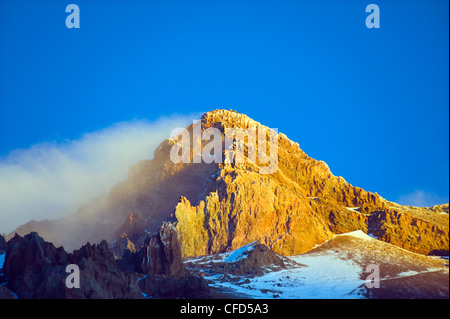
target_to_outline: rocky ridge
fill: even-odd
[[[338,234],[359,230],[369,233],[384,241],[420,254],[448,254],[449,239],[448,206],[425,208],[402,206],[384,199],[376,193],[372,193],[350,184],[341,177],[333,175],[326,163],[309,157],[297,144],[280,132],[276,136],[278,144],[278,170],[272,174],[260,174],[261,163],[226,164],[222,163],[173,163],[170,158],[171,147],[180,142],[176,136],[163,141],[155,151],[153,160],[139,162],[130,169],[128,178],[114,187],[111,191],[104,207],[91,215],[88,223],[77,221],[78,229],[82,230],[83,238],[98,242],[105,238],[112,243],[112,250],[123,247],[122,242],[129,240],[137,247],[144,245],[148,232],[156,232],[164,221],[172,222],[179,235],[182,257],[213,254],[235,249],[257,240],[281,255],[295,255],[305,252]],[[265,126],[236,111],[214,110],[203,115],[201,119],[202,132],[209,128],[217,128],[224,134],[225,128],[257,128]],[[71,240],[51,233],[50,228],[55,228],[55,223],[47,226],[40,225],[46,239],[47,234],[60,244]],[[191,134],[194,129],[193,124],[185,129]],[[245,142],[245,156],[248,156],[248,143]],[[202,141],[203,147],[209,141]]]
[[[171,211],[171,218],[179,233],[183,257],[213,254],[238,248],[255,240],[260,241],[277,253],[284,255],[293,255],[305,252],[331,238],[333,235],[358,230],[371,233],[379,239],[421,254],[448,253],[448,214],[440,214],[430,208],[419,208],[399,205],[384,199],[376,193],[371,193],[347,183],[343,178],[332,174],[326,163],[310,158],[300,149],[298,144],[289,140],[284,134],[278,133],[278,170],[273,174],[260,174],[258,164],[248,163],[238,164],[172,163],[169,153],[172,146],[179,141],[172,139],[164,140],[155,151],[154,160],[133,168],[129,178],[116,188],[111,194],[122,193],[122,189],[135,189],[126,197],[121,197],[120,204],[126,203],[145,218],[150,228],[153,209],[166,215]],[[214,127],[224,132],[225,128],[238,128],[261,127],[260,123],[233,111],[217,110],[205,114],[201,120],[203,130]],[[142,200],[142,206],[132,204]],[[193,124],[185,130],[192,132]],[[145,184],[151,177],[151,183]],[[172,185],[172,191],[166,192]]]
[[[148,297],[157,298],[183,298],[208,297],[210,293],[209,289],[204,279],[187,271],[182,261],[177,233],[172,225],[165,223],[161,227],[158,235],[152,236],[150,241],[138,252],[131,252],[127,249],[131,256],[125,253],[123,258],[116,260],[106,241],[92,245],[88,243],[72,253],[67,253],[62,247],[56,248],[52,243],[44,241],[37,233],[33,232],[23,237],[17,235],[8,241],[3,269],[4,275],[0,284],[0,298],[41,299],[139,299]],[[79,270],[79,287],[67,287],[66,281],[69,275],[66,267],[70,265],[76,265]]]

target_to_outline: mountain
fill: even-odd
[[[128,178],[112,188],[105,202],[88,205],[75,215],[52,221],[30,222],[14,231],[6,237],[10,238],[16,233],[23,235],[35,231],[48,240],[73,250],[88,241],[99,242],[104,239],[113,244],[126,237],[138,246],[143,244],[147,232],[156,232],[163,221],[170,220],[175,224],[180,237],[183,257],[212,254],[238,248],[257,239],[281,255],[295,255],[305,252],[338,234],[359,230],[371,234],[381,240],[411,251],[423,254],[448,254],[449,240],[449,227],[448,204],[441,207],[427,208],[404,206],[385,200],[376,193],[371,193],[348,183],[341,177],[333,175],[325,162],[316,160],[310,157],[283,134],[279,132],[276,136],[278,144],[278,169],[272,174],[260,174],[258,163],[192,163],[193,153],[189,154],[191,163],[173,163],[169,152],[179,141],[172,138],[164,140],[154,152],[154,159],[139,162],[129,170]],[[268,128],[244,115],[234,111],[214,110],[203,115],[201,119],[201,132],[216,127],[224,135],[226,129]],[[185,129],[193,136],[194,124]],[[245,155],[247,159],[249,149],[246,141]],[[208,141],[202,141],[203,148]]]
[[[339,176],[334,176],[326,163],[309,157],[299,146],[284,135],[234,111],[215,110],[205,114],[179,134],[163,141],[155,150],[153,159],[139,162],[130,168],[127,178],[112,188],[106,198],[94,201],[80,208],[77,214],[54,220],[32,221],[19,227],[0,242],[0,255],[5,260],[0,283],[0,295],[21,297],[128,298],[142,297],[171,298],[229,296],[296,298],[300,296],[307,298],[439,298],[448,296],[448,261],[435,256],[449,256],[449,204],[426,207],[405,206],[388,201],[377,194],[352,185]],[[62,269],[69,261],[83,263],[97,288],[73,297],[61,287],[55,292],[49,283],[62,276]],[[380,267],[383,290],[369,289],[365,286],[365,268],[369,263]],[[234,130],[248,133],[232,140],[228,134]],[[31,276],[30,287],[24,290],[23,276]],[[111,285],[119,287],[113,295],[104,288]],[[196,150],[205,150],[199,163]],[[32,252],[37,246],[41,255],[35,256]],[[311,287],[309,294],[300,287]],[[42,264],[31,265],[36,258]],[[107,273],[99,276],[100,269]]]

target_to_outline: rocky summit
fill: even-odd
[[[87,205],[74,215],[56,220],[33,221],[18,228],[6,237],[8,241],[5,264],[8,286],[20,297],[36,297],[32,293],[22,290],[23,276],[31,276],[31,282],[38,284],[38,292],[46,290],[40,286],[49,284],[48,279],[32,276],[57,276],[61,270],[42,271],[51,265],[62,266],[68,260],[77,261],[95,273],[96,266],[88,266],[87,262],[105,266],[109,264],[119,287],[134,287],[127,293],[120,289],[109,295],[101,290],[81,297],[133,297],[139,295],[134,289],[141,289],[145,296],[150,294],[165,298],[190,294],[201,298],[210,295],[202,279],[186,270],[183,262],[190,257],[215,255],[236,250],[251,243],[259,245],[246,262],[240,262],[236,268],[225,266],[225,270],[243,274],[251,267],[256,274],[255,264],[260,267],[254,256],[261,256],[283,268],[282,256],[293,256],[305,253],[333,239],[336,235],[359,231],[381,241],[416,254],[449,256],[449,204],[428,207],[403,206],[385,199],[379,195],[350,184],[342,177],[334,176],[326,163],[309,157],[297,144],[282,133],[275,133],[277,168],[270,174],[260,173],[265,164],[259,157],[256,161],[251,159],[252,147],[264,147],[260,140],[254,146],[250,137],[233,140],[232,150],[243,149],[244,162],[232,161],[207,161],[195,162],[194,146],[189,152],[186,161],[174,162],[171,152],[182,143],[183,134],[166,139],[155,149],[153,159],[142,161],[131,167],[127,178],[111,189],[106,202]],[[227,130],[237,129],[249,131],[264,128],[268,133],[270,129],[246,116],[230,110],[214,110],[203,115],[200,120],[200,133],[204,136],[213,129],[222,136],[220,154],[210,154],[222,159],[227,158],[225,137]],[[210,141],[205,138],[195,138],[195,123],[185,129],[191,145],[200,145],[200,149],[205,149]],[[87,241],[100,244],[84,246],[71,254],[58,250],[35,235],[25,235],[35,230],[45,239],[70,251],[84,245]],[[186,282],[194,288],[191,292],[181,289]],[[10,267],[21,260],[27,261],[20,268]],[[139,281],[130,274],[146,274]],[[26,267],[39,267],[40,271]],[[59,294],[66,295],[61,287]],[[163,291],[162,286],[172,287]]]
[[[281,255],[295,255],[305,252],[338,234],[359,230],[372,234],[381,240],[420,254],[433,254],[448,253],[449,241],[448,215],[443,208],[438,212],[430,208],[420,208],[399,205],[384,199],[376,193],[372,193],[347,183],[344,178],[333,175],[326,163],[309,157],[297,144],[281,133],[277,135],[278,143],[278,168],[274,174],[260,174],[258,164],[247,162],[238,164],[212,163],[174,163],[170,157],[171,147],[179,141],[172,138],[163,141],[155,151],[153,160],[140,162],[130,169],[129,177],[111,190],[107,209],[103,212],[101,222],[111,221],[111,228],[121,228],[120,233],[125,233],[140,245],[145,239],[145,231],[156,231],[162,222],[169,219],[173,222],[179,234],[183,257],[213,254],[238,248],[255,240],[259,241]],[[201,119],[202,132],[211,128],[218,128],[223,134],[226,129],[260,127],[261,124],[244,115],[233,111],[215,110],[204,115]],[[128,221],[131,213],[143,220],[136,224],[127,224],[129,229],[122,231],[124,222]],[[193,124],[186,129],[193,132]]]

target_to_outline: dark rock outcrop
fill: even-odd
[[[201,277],[189,273],[185,268],[182,257],[180,243],[176,229],[170,222],[164,222],[159,229],[157,234],[152,235],[148,234],[144,244],[139,251],[134,252],[130,249],[125,249],[124,254],[117,262],[122,270],[135,272],[143,275],[139,282],[139,286],[146,296],[154,298],[206,298],[210,296],[210,291],[206,281]]]
[[[224,263],[224,272],[239,276],[246,275],[250,275],[259,276],[263,274],[265,270],[264,268],[266,267],[282,269],[286,268],[285,264],[282,258],[274,252],[264,245],[259,243],[255,243],[250,246],[248,250],[244,251],[240,258],[234,262]]]
[[[5,239],[1,234],[0,236],[0,253],[4,252],[5,251],[7,247],[7,243]]]
[[[37,233],[33,232],[23,237],[17,235],[8,242],[4,266],[4,272],[8,282],[8,288],[15,292],[19,298],[56,298],[65,296],[65,265],[69,264],[69,255],[61,248],[56,248],[52,243],[45,242]]]
[[[157,234],[152,235],[148,233],[144,243],[140,250],[136,251],[133,244],[132,246],[128,241],[121,259],[116,261],[122,270],[135,272],[153,276],[176,277],[180,277],[185,274],[185,270],[181,254],[181,249],[177,231],[171,223],[164,222],[159,229]]]
[[[109,249],[106,241],[102,241],[99,245],[92,245],[88,243],[79,250],[74,251],[70,258],[71,262],[79,266],[81,275],[81,289],[83,293],[83,297],[92,299],[134,299],[142,297],[138,285],[138,278],[137,274],[125,272],[122,271],[117,264],[112,253]]]
[[[164,222],[160,228],[157,235],[151,236],[149,243],[147,256],[144,257],[144,263],[147,263],[146,267],[150,275],[163,276],[180,277],[184,275],[185,273],[181,252],[181,248],[176,229],[171,223]],[[146,258],[150,255],[150,259]]]
[[[30,299],[43,298],[47,299],[74,298],[140,298],[141,294],[137,282],[137,275],[122,272],[117,265],[105,240],[98,245],[92,245],[88,243],[80,249],[68,254],[62,247],[56,248],[52,243],[46,242],[36,233],[31,233],[23,237],[17,235],[8,242],[5,260],[4,271],[8,282],[7,287],[12,291],[16,293],[19,298]],[[74,264],[78,266],[80,271],[80,288],[66,288],[66,279],[69,274],[66,270],[68,264]]]
[[[203,299],[211,297],[211,292],[206,280],[197,275],[186,274],[184,277],[172,277],[146,276],[139,281],[139,286],[141,289],[148,297],[162,299]]]
[[[5,286],[0,285],[0,299],[16,299],[16,297],[12,291],[10,290]]]

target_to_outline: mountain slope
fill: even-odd
[[[281,255],[297,255],[307,251],[339,234],[358,230],[372,234],[380,239],[411,251],[423,254],[448,254],[449,240],[448,208],[443,214],[432,209],[403,206],[387,201],[377,194],[352,186],[343,179],[332,174],[326,163],[311,158],[283,134],[279,132],[276,136],[278,147],[278,170],[272,174],[260,174],[261,163],[224,164],[218,163],[174,163],[170,157],[171,150],[180,140],[175,137],[163,141],[155,151],[153,160],[139,162],[130,169],[128,178],[114,187],[105,202],[93,208],[89,206],[77,215],[55,221],[40,222],[22,228],[28,232],[40,226],[39,233],[46,239],[75,248],[87,241],[96,242],[106,239],[114,244],[128,237],[138,248],[144,243],[147,232],[155,232],[163,221],[169,220],[174,223],[179,234],[183,257],[213,254],[238,248],[253,241],[258,240]],[[264,126],[244,115],[233,111],[216,110],[207,113],[201,117],[201,133],[210,128],[217,128],[224,134],[226,128],[259,128]],[[245,144],[245,155],[248,160],[249,145],[245,140],[236,142]],[[195,125],[190,125],[186,130],[192,135]],[[192,151],[189,156],[192,161],[193,155]]]
[[[369,237],[361,231],[355,231],[349,233],[338,235],[308,252],[297,256],[283,257],[284,267],[269,265],[260,265],[261,272],[257,274],[253,272],[239,273],[228,271],[237,260],[229,260],[232,256],[239,255],[239,262],[243,263],[250,256],[239,252],[251,250],[254,244],[250,244],[234,251],[208,256],[189,258],[185,261],[187,268],[209,280],[211,286],[242,297],[251,298],[327,299],[396,298],[449,298],[448,269],[448,260],[412,253],[392,245]],[[370,264],[378,267],[380,276],[379,288],[371,288],[366,286],[366,281],[371,273],[367,268]]]

